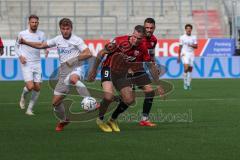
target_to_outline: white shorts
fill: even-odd
[[[184,64],[188,64],[189,66],[193,66],[194,58],[194,54],[182,54],[181,57],[183,65]]]
[[[71,75],[76,74],[79,78],[81,82],[82,79],[83,81],[85,76],[84,73],[83,66],[81,66],[76,68],[69,74],[68,74],[64,81],[65,84],[68,85],[70,84],[69,81]]]
[[[80,80],[76,85],[76,87],[85,88],[87,87],[80,81],[83,80],[84,80],[84,72],[82,66],[76,68],[65,77],[64,80],[62,79],[59,79],[59,81],[56,86],[54,91],[54,95],[64,95],[69,94],[70,90],[70,85],[71,87],[70,80],[70,76],[74,74],[78,75],[78,76]],[[88,95],[89,95],[88,91],[87,94]],[[62,81],[63,80],[63,83]]]
[[[41,83],[39,82],[42,82],[42,74],[41,63],[39,62],[34,62],[36,63],[30,62],[25,63],[27,64],[21,64],[22,74],[25,82],[30,81],[37,82]]]

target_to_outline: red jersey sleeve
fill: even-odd
[[[0,48],[3,48],[3,43],[1,37],[0,38]]]
[[[115,52],[117,49],[117,47],[115,39],[105,45],[104,49],[105,49],[107,54],[109,54]]]

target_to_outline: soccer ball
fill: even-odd
[[[92,111],[96,109],[97,107],[97,102],[95,98],[91,97],[84,97],[82,101],[81,102],[81,108],[82,106],[83,110],[88,111]]]

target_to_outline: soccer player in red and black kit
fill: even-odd
[[[147,46],[148,52],[151,58],[151,60],[154,64],[155,62],[155,47],[157,43],[157,39],[153,34],[155,30],[155,20],[152,18],[146,18],[144,22],[144,27],[146,31],[145,37],[143,39],[143,43]],[[149,121],[149,115],[152,105],[153,101],[153,97],[148,98],[146,94],[146,96],[144,100],[143,107],[142,116],[141,120],[139,124],[141,126],[155,126],[157,125]],[[152,88],[152,87],[148,85],[148,87]]]
[[[120,130],[115,120],[119,114],[125,111],[134,101],[134,94],[132,90],[132,82],[137,85],[142,87],[145,93],[149,93],[149,96],[153,97],[154,93],[152,88],[145,87],[145,85],[152,83],[148,76],[144,71],[142,63],[136,65],[129,63],[125,63],[126,61],[135,62],[151,61],[146,45],[141,41],[145,34],[145,30],[143,26],[136,26],[132,35],[128,36],[129,35],[117,37],[110,43],[106,45],[104,49],[100,51],[98,55],[94,66],[90,72],[89,76],[89,80],[94,80],[96,76],[97,72],[97,68],[100,63],[103,56],[107,54],[107,58],[103,63],[101,73],[102,82],[102,86],[104,91],[104,97],[100,105],[99,114],[99,118],[97,118],[97,123],[100,128],[101,129],[106,132],[119,131]],[[122,101],[121,101],[116,109],[113,113],[111,119],[107,123],[107,124],[103,122],[104,115],[109,105],[114,99],[114,91],[113,86],[120,92]],[[131,78],[126,78],[127,73],[131,70]],[[133,79],[133,76],[138,77]],[[119,64],[121,68],[119,70]],[[111,70],[109,69],[111,65]]]

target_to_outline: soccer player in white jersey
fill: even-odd
[[[34,105],[36,102],[39,96],[40,92],[40,88],[42,80],[42,72],[41,65],[40,50],[31,47],[23,44],[19,44],[18,41],[19,37],[23,37],[25,39],[29,41],[38,42],[43,42],[45,41],[45,37],[43,32],[38,30],[39,18],[35,15],[30,15],[29,18],[29,23],[28,21],[29,26],[27,30],[22,31],[18,34],[18,38],[15,45],[15,49],[16,53],[18,56],[21,63],[21,67],[23,76],[25,83],[25,85],[22,92],[19,104],[21,109],[25,109],[25,100],[28,93],[32,92],[32,93],[26,113],[28,115],[34,115],[33,110]]]
[[[191,24],[186,24],[185,27],[185,31],[186,33],[180,37],[178,57],[178,63],[180,62],[180,58],[181,59],[184,66],[184,71],[183,75],[184,83],[184,89],[186,90],[190,90],[191,88],[191,75],[193,67],[194,57],[194,49],[197,49],[198,45],[196,36],[192,35],[192,30],[193,28]]]
[[[39,43],[27,41],[25,39],[21,39],[21,43],[26,44],[35,48],[44,48],[57,47],[60,63],[58,78],[58,82],[54,90],[54,95],[52,100],[53,108],[54,106],[54,111],[58,116],[59,119],[60,117],[60,122],[57,124],[56,131],[62,131],[64,127],[65,126],[69,123],[69,119],[66,117],[65,110],[63,102],[64,97],[69,93],[69,85],[67,85],[64,82],[67,76],[74,70],[80,66],[81,66],[82,60],[89,59],[92,55],[89,49],[82,39],[76,35],[72,34],[72,22],[69,18],[64,18],[60,20],[59,25],[61,33],[61,35],[59,35],[54,38],[47,41],[48,42]],[[76,77],[71,75],[69,79],[71,84],[76,85],[80,83],[80,78],[81,77],[77,78]]]

